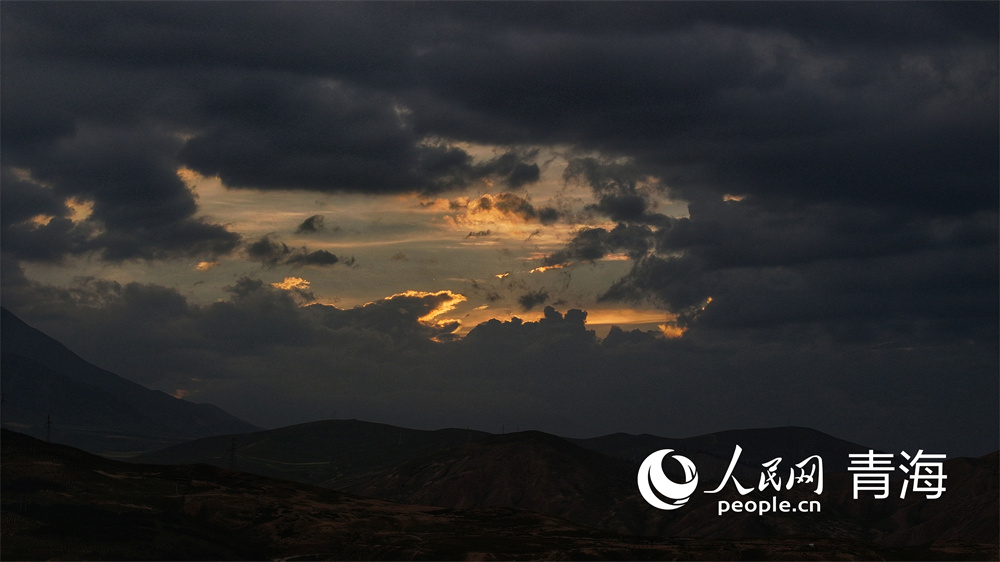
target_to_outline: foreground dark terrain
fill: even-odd
[[[1000,513],[996,453],[977,458],[946,459],[947,492],[933,501],[917,493],[900,500],[897,492],[885,499],[853,498],[851,476],[846,470],[849,454],[869,450],[808,428],[777,428],[730,431],[684,439],[619,434],[588,440],[570,440],[536,431],[497,435],[457,430],[420,431],[354,420],[328,420],[235,436],[212,437],[172,446],[140,457],[141,461],[162,464],[204,463],[227,469],[234,461],[240,470],[397,502],[455,508],[509,507],[534,511],[604,531],[631,535],[685,537],[704,539],[781,538],[802,536],[823,537],[897,547],[951,547],[957,544],[986,544],[996,551]],[[745,484],[758,480],[762,462],[780,456],[787,464],[817,453],[825,459],[825,490],[821,497],[802,487],[782,492],[782,500],[823,500],[820,513],[717,515],[717,500],[769,500],[771,491],[741,497],[730,484],[717,497],[697,492],[683,509],[667,513],[650,508],[638,494],[635,477],[639,460],[659,448],[672,448],[689,455],[699,468],[703,491],[717,487],[738,443],[745,451],[734,474]],[[902,483],[893,481],[893,491]]]
[[[318,559],[648,559],[739,560],[756,559],[821,560],[996,559],[995,545],[958,544],[911,547],[880,546],[855,540],[802,536],[737,540],[640,537],[597,531],[561,519],[524,510],[502,507],[458,509],[409,505],[351,495],[317,487],[199,465],[165,466],[131,464],[107,459],[5,430],[2,435],[2,559],[150,560],[261,559],[309,560]]]

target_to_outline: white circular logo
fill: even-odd
[[[692,461],[684,456],[676,455],[670,455],[683,467],[685,481],[681,483],[672,482],[665,474],[662,465],[663,459],[674,451],[671,449],[662,449],[651,454],[644,460],[639,469],[638,476],[638,487],[643,497],[651,506],[663,510],[673,510],[682,507],[694,492],[698,483],[697,469]],[[653,492],[654,487],[659,495],[671,501],[664,501]]]

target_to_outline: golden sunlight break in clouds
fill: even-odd
[[[70,212],[68,218],[75,223],[88,219],[91,215],[93,211],[93,202],[80,199],[73,197],[65,199],[64,203]],[[49,214],[38,214],[29,219],[36,227],[47,226],[56,216]]]
[[[283,290],[305,290],[309,288],[310,282],[302,278],[294,277],[287,277],[281,282],[271,283],[271,286]]]
[[[495,195],[486,193],[476,198],[461,197],[448,201],[448,209],[456,213],[447,217],[450,222],[457,226],[476,226],[483,225],[506,226],[510,227],[539,221],[536,212],[530,201],[514,193],[502,192]]]
[[[73,196],[65,201],[71,212],[70,218],[74,222],[79,222],[88,219],[93,212],[94,203],[91,201],[79,199]]]
[[[56,217],[54,215],[46,214],[39,214],[31,217],[30,221],[35,225],[39,227],[48,225],[50,221]]]
[[[557,264],[549,266],[541,266],[533,269],[528,273],[542,273],[548,270],[557,269],[561,269],[570,265],[574,262],[568,262],[564,264]]]
[[[194,268],[198,271],[203,271],[201,272],[207,271],[219,265],[219,262],[215,261],[210,262],[206,261],[203,261],[198,263]]]
[[[680,338],[685,333],[687,329],[672,323],[666,323],[658,325],[658,327],[664,336],[671,339],[676,338]]]
[[[386,298],[385,300],[390,300],[403,297],[415,297],[420,298],[431,297],[442,299],[431,311],[417,319],[420,323],[434,325],[433,319],[440,315],[452,310],[459,304],[467,300],[464,295],[447,290],[439,291],[434,293],[419,291],[409,290],[403,293],[398,293]]]

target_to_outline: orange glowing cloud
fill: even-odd
[[[658,325],[658,327],[664,336],[671,339],[682,337],[687,330],[685,327],[679,326],[674,323],[666,323]]]
[[[307,290],[310,286],[310,282],[304,279],[296,277],[287,277],[281,282],[271,283],[271,286],[278,289],[291,291],[292,290]]]
[[[612,254],[608,254],[601,258],[604,261],[627,261],[631,259],[627,254],[619,253]]]
[[[207,271],[219,265],[219,262],[215,261],[211,262],[203,261],[198,263],[194,268],[198,271],[203,271],[201,272]]]
[[[528,273],[542,273],[549,270],[556,269],[561,269],[573,264],[573,262],[568,262],[564,264],[557,264],[549,266],[541,266],[533,269]]]
[[[93,210],[93,203],[89,201],[85,201],[72,197],[67,199],[64,203],[70,212],[68,218],[74,222],[79,222],[89,218]],[[54,215],[46,214],[39,214],[28,219],[37,227],[47,226],[52,220],[56,218]]]
[[[186,167],[181,167],[176,170],[176,174],[184,183],[190,184],[201,180],[205,178],[203,175],[193,170]]]
[[[673,319],[665,323],[658,326],[665,337],[670,338],[679,338],[687,331],[687,327],[681,326],[676,322],[677,316],[674,315]],[[712,297],[707,297],[700,306],[695,309],[688,309],[689,313],[696,319],[707,307],[712,301]]]
[[[50,221],[56,217],[53,215],[40,214],[34,216],[29,219],[36,227],[39,227],[48,225]]]
[[[613,309],[588,309],[587,325],[617,325],[622,326],[644,324],[650,325],[664,322],[664,312],[660,310]],[[666,319],[669,321],[675,320],[677,316],[668,314]]]
[[[434,321],[435,318],[452,310],[459,304],[468,300],[464,295],[447,290],[439,291],[435,293],[410,290],[403,293],[395,294],[384,299],[388,301],[398,298],[424,298],[431,297],[437,301],[436,305],[428,312],[424,315],[418,318],[418,321],[426,325],[437,326],[442,321]]]
[[[548,224],[556,219],[557,213],[554,209],[548,208],[539,210],[526,198],[513,193],[502,192],[495,195],[487,193],[475,198],[461,197],[448,201],[448,210],[454,212],[445,219],[454,226],[473,227],[488,225],[495,227],[508,227],[541,222]],[[441,203],[435,202],[436,208]]]

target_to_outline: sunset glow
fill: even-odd
[[[418,321],[425,324],[435,324],[435,318],[450,311],[454,310],[457,305],[468,300],[464,295],[445,290],[432,293],[428,292],[410,290],[390,296],[385,299],[387,301],[392,301],[393,299],[411,297],[422,298],[429,297],[438,303],[431,310],[424,315],[418,318]]]
[[[658,327],[661,331],[664,336],[668,338],[681,338],[686,331],[686,328],[679,326],[675,324],[660,324]]]
[[[278,289],[289,291],[290,290],[305,290],[310,288],[310,282],[304,279],[296,277],[287,277],[281,282],[275,282],[270,285]]]
[[[218,266],[220,262],[213,262],[203,261],[198,263],[195,267],[196,271],[208,271],[213,268]]]

